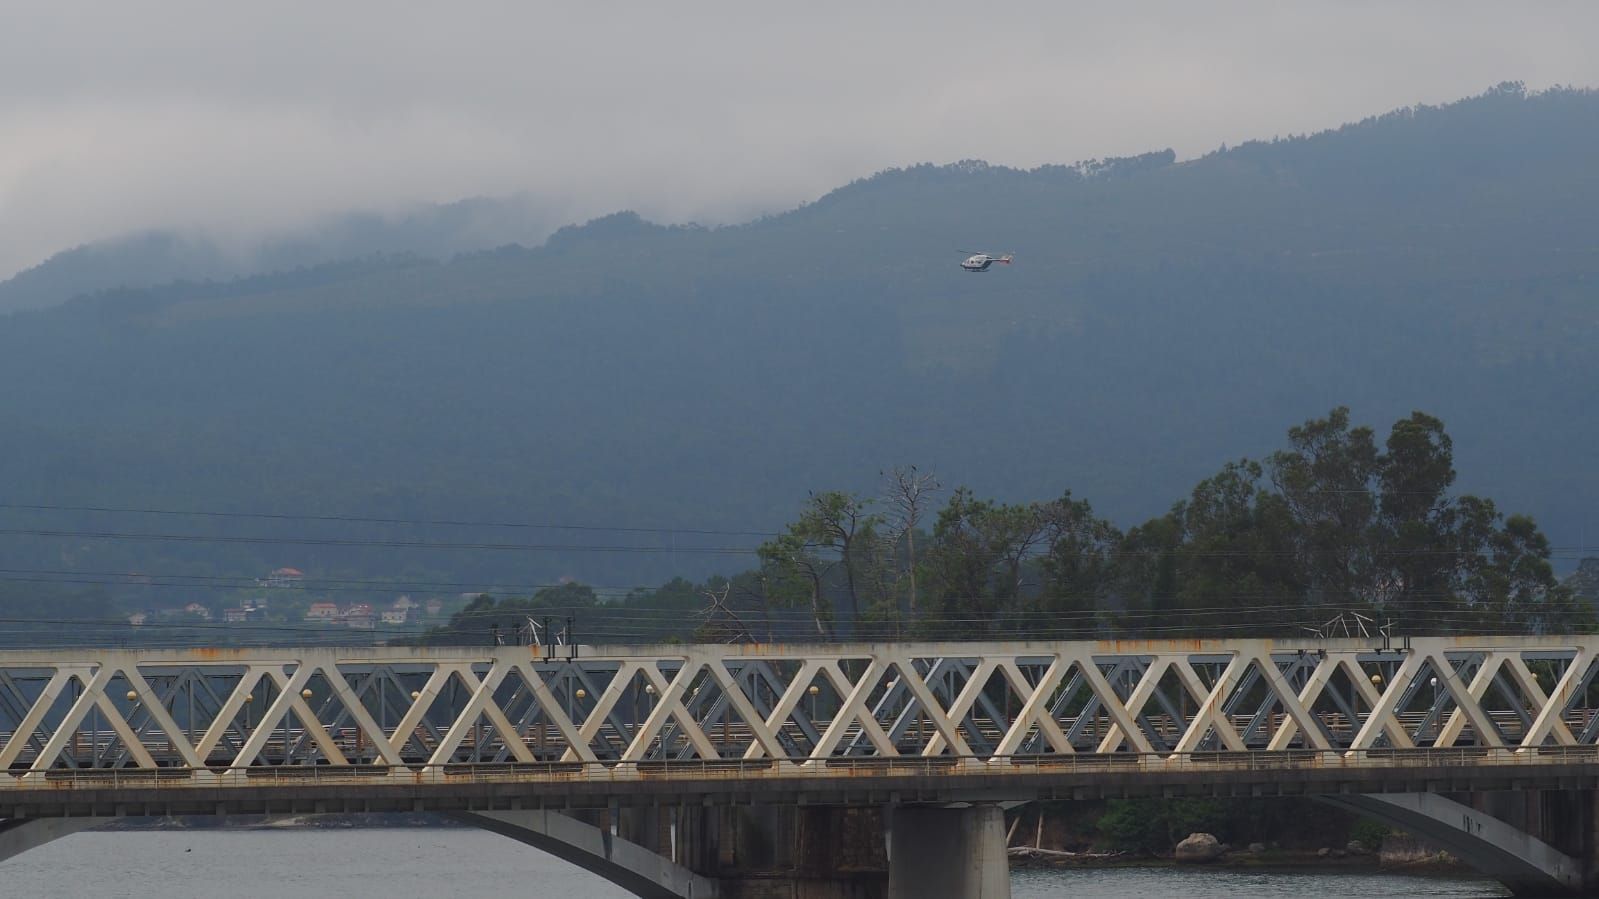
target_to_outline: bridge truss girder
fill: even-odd
[[[1599,742],[1599,702],[1589,700],[1599,668],[1599,638],[1417,638],[1388,648],[1371,641],[1214,641],[768,646],[580,647],[572,659],[545,659],[528,647],[0,652],[0,770],[15,778],[67,769],[242,769],[296,765],[347,767],[517,763],[650,764],[690,759],[801,762],[838,758],[953,757],[983,761],[1064,754],[1182,756],[1198,752],[1312,751],[1345,754],[1408,748],[1532,749]]]

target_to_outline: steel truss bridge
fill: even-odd
[[[620,807],[684,802],[872,807],[1148,795],[1332,795],[1350,797],[1459,791],[1590,790],[1599,775],[1599,637],[1417,638],[1390,641],[1365,639],[557,647],[0,651],[0,816],[13,822],[142,814],[436,809],[464,814],[509,814],[532,809],[601,810],[616,824]],[[1557,876],[1564,886],[1586,881],[1586,852],[1539,844],[1582,872]]]
[[[1599,739],[1599,641],[1589,638],[1431,638],[1383,646],[1365,640],[1172,642],[575,647],[549,659],[532,647],[0,652],[0,790],[47,779],[71,783],[73,772],[161,772],[165,784],[221,772],[307,766],[401,770],[499,764],[508,771],[560,773],[691,761],[750,761],[743,773],[849,760],[919,758],[1009,766],[1042,756],[1112,756],[1192,764],[1213,753],[1320,752],[1387,766],[1399,749],[1466,749],[1486,761],[1504,756],[1487,751],[1593,747]]]

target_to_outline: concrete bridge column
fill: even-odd
[[[1003,812],[997,804],[955,807],[901,806],[891,808],[826,806],[681,808],[662,811],[679,816],[679,862],[716,881],[720,899],[1010,899],[1010,887]]]
[[[936,896],[951,899],[1007,899],[1011,896],[1003,812],[998,805],[988,804],[954,808],[906,806],[893,809],[890,822],[888,899],[923,899]]]
[[[885,899],[889,874],[883,811],[876,807],[809,806],[728,806],[724,807],[691,807],[662,811],[679,816],[679,852],[684,864],[716,880],[719,899]]]
[[[593,872],[636,895],[656,899],[882,899],[887,895],[888,868],[882,810],[875,807],[674,805],[670,806],[620,807],[594,811],[521,810],[456,813],[452,817],[529,844]]]

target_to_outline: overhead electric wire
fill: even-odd
[[[270,587],[249,576],[197,575],[170,573],[88,571],[68,569],[0,569],[0,582],[69,584],[95,586],[149,587],[214,591],[267,590],[286,596],[294,592],[313,594],[337,592],[360,593],[394,593],[444,591],[463,593],[531,594],[541,590],[568,586],[561,583],[529,584],[477,582],[451,582],[348,578],[306,579],[291,587]],[[1112,612],[1121,617],[1152,615],[1230,614],[1319,609],[1319,605],[1292,599],[1279,590],[1228,592],[1236,600],[1278,601],[1270,605],[1239,605],[1180,607],[1167,610],[1024,610],[968,619],[974,622],[1010,616],[1092,616]],[[1406,592],[1398,598],[1407,603],[1441,603],[1454,606],[1457,594],[1447,591]],[[605,593],[648,593],[661,590],[662,584],[608,585],[583,583],[586,588]],[[597,606],[611,616],[616,609],[641,609],[617,600]],[[1142,601],[1181,601],[1182,594],[1145,594]],[[962,603],[984,599],[984,597],[945,597],[947,601]],[[757,599],[756,595],[746,591],[739,599]],[[595,607],[572,607],[572,611],[584,611]]]
[[[1300,635],[1310,618],[1370,607],[1351,601],[1345,607],[1298,602],[1275,591],[1228,594],[1238,600],[1282,600],[1281,604],[1130,610],[1095,609],[1061,612],[1008,612],[990,616],[921,616],[902,623],[905,627],[966,628],[976,635],[1040,639],[1108,634],[1123,635],[1207,632],[1286,631]],[[756,551],[747,547],[547,544],[338,537],[295,537],[27,528],[0,529],[0,535],[62,539],[530,552],[665,553],[748,556]],[[43,511],[444,527],[493,527],[695,536],[773,536],[774,532],[391,518],[343,515],[311,515],[7,503],[0,503],[0,509]],[[0,582],[136,587],[221,592],[265,587],[250,576],[165,574],[0,568]],[[318,623],[269,622],[215,623],[168,619],[144,627],[168,635],[189,631],[193,645],[211,645],[210,634],[225,632],[231,637],[282,634],[318,637],[318,642],[358,635],[370,640],[427,638],[428,633],[409,628],[350,630]],[[536,613],[588,617],[585,627],[609,640],[655,639],[686,626],[683,609],[652,609],[611,603],[596,608],[542,609]],[[529,593],[561,585],[307,577],[300,585],[309,593],[379,593],[436,591]],[[1409,610],[1424,612],[1430,625],[1480,631],[1492,610],[1462,607],[1451,592],[1410,593],[1394,598]],[[1338,549],[1236,550],[1195,550],[1179,546],[1110,550],[1097,555],[1106,558],[1174,556],[1181,559],[1315,557]],[[1481,551],[1455,547],[1404,550],[1357,549],[1366,559],[1477,556]],[[107,620],[0,618],[1,622],[118,629],[120,635],[132,636],[125,618]],[[1279,622],[1195,622],[1194,618],[1282,615]],[[467,624],[431,631],[432,635],[482,637]],[[856,623],[863,633],[878,634],[894,627],[894,621]],[[809,622],[803,609],[781,610],[788,627]],[[659,585],[612,586],[585,585],[600,591],[652,591]],[[1578,558],[1584,547],[1552,547],[1550,558]],[[1513,614],[1558,617],[1556,613],[1530,605],[1511,610]],[[1144,600],[1177,600],[1182,597],[1166,594]],[[1131,627],[1105,628],[1110,620]],[[1032,560],[1045,553],[1028,553],[1022,558]],[[1158,623],[1169,618],[1183,619],[1171,624]]]
[[[1265,605],[1199,608],[1180,610],[1104,610],[1015,612],[986,616],[972,614],[954,615],[925,615],[907,620],[912,623],[976,625],[1094,621],[1111,614],[1119,621],[1181,617],[1201,617],[1300,611],[1320,616],[1349,610],[1336,607],[1323,608],[1303,605]],[[550,606],[533,609],[513,609],[493,608],[470,614],[485,620],[525,614],[559,617],[591,615],[590,621],[611,624],[645,624],[659,621],[680,622],[685,610],[676,608],[643,607],[619,603],[599,606]],[[58,624],[91,623],[126,626],[126,618],[69,618],[0,616],[0,623],[29,622]],[[272,627],[312,629],[326,627],[318,623],[272,622]],[[791,617],[802,613],[801,608],[780,608],[771,610],[787,613]],[[867,622],[863,624],[881,624],[886,622]],[[761,610],[750,610],[759,615]]]
[[[18,625],[42,625],[48,622],[25,619],[4,621],[10,638],[24,638],[31,649],[47,643],[85,645],[141,645],[152,649],[241,645],[290,645],[285,640],[321,645],[385,645],[398,641],[406,645],[488,648],[497,645],[525,645],[514,639],[507,643],[490,643],[488,628],[444,628],[425,635],[394,628],[347,629],[336,627],[311,628],[295,626],[251,625],[243,628],[206,622],[177,625],[158,631],[130,632],[125,624],[113,631],[109,625],[84,627],[82,622],[63,621],[73,629],[54,627],[42,633],[16,629]],[[1111,631],[1101,626],[1031,626],[1025,629],[991,628],[963,633],[953,639],[1064,640],[1118,640],[1160,637],[1206,639],[1245,634],[1307,641],[1360,635],[1317,634],[1292,622],[1271,626],[1241,621],[1197,626],[1189,623],[1153,624]],[[889,639],[921,643],[939,643],[951,639],[951,634],[927,635],[879,627],[848,635],[787,632],[773,637],[774,643],[811,643],[832,644]],[[690,628],[617,628],[596,624],[586,628],[579,624],[578,643],[586,646],[652,643],[691,633]],[[1424,629],[1407,631],[1407,635],[1500,633],[1508,623],[1473,617],[1450,616],[1430,619]],[[1561,616],[1542,616],[1545,626],[1561,626]]]
[[[286,537],[86,531],[25,528],[2,528],[0,536],[30,536],[34,537],[152,542],[217,543],[230,544],[326,546],[490,551],[727,554],[752,555],[757,550],[746,547],[727,547],[553,544],[516,544],[392,539],[317,537]]]
[[[163,516],[294,521],[310,521],[430,526],[535,529],[626,533],[707,535],[716,536],[779,536],[778,532],[750,530],[730,530],[695,528],[675,528],[557,523],[515,522],[386,517],[335,514],[244,512],[209,510],[181,510],[153,508],[16,503],[0,502],[0,509],[35,511],[157,515]]]
[[[529,645],[517,642],[490,644],[487,630],[451,630],[433,633],[426,642],[416,643],[417,633],[388,629],[354,630],[332,627],[319,631],[301,631],[259,627],[228,630],[223,641],[215,628],[177,627],[157,633],[131,633],[125,629],[114,633],[100,628],[72,631],[52,630],[45,634],[15,630],[6,636],[26,639],[27,648],[34,649],[52,646],[107,647],[138,647],[151,650],[243,646],[292,646],[288,639],[308,645],[342,646],[409,645],[440,649],[489,649],[499,646]],[[955,639],[1009,640],[1044,642],[1055,640],[1088,641],[1142,639],[1215,639],[1244,635],[1303,641],[1344,638],[1342,634],[1317,635],[1290,625],[1272,627],[1247,623],[1207,625],[1202,631],[1186,624],[1156,625],[1118,631],[1090,628],[1037,628],[1024,631],[991,630],[956,636],[926,636],[881,629],[850,635],[782,634],[771,643],[813,643],[825,645],[885,640],[936,644]],[[689,632],[663,629],[624,631],[602,628],[579,632],[579,645],[586,646],[655,644]],[[1498,623],[1474,618],[1450,618],[1431,621],[1425,630],[1405,632],[1408,636],[1445,635],[1495,635],[1505,631]],[[1552,616],[1541,620],[1559,626],[1561,620]],[[564,649],[545,646],[560,657]]]
[[[290,588],[269,586],[261,583],[259,578],[246,575],[211,575],[145,572],[141,571],[114,572],[61,569],[0,569],[0,581],[47,582],[67,582],[137,587],[152,586],[232,589],[302,590],[308,593],[335,592],[416,592],[445,591],[474,593],[520,591],[529,593],[568,585],[560,582],[529,584],[511,582],[435,581],[419,581],[376,578],[306,578]],[[612,585],[583,582],[582,586],[604,593],[613,593],[656,590],[661,584]]]
[[[758,552],[757,548],[728,546],[650,546],[636,545],[534,544],[436,541],[409,539],[251,536],[24,528],[0,528],[0,536],[21,536],[65,539],[266,545],[333,546],[359,548],[389,548],[480,551],[687,554],[724,555],[752,555]],[[1097,554],[1108,558],[1153,557],[1171,554],[1187,558],[1286,558],[1340,553],[1338,549],[1234,550],[1195,550],[1178,547],[1153,547],[1133,550],[1116,549]],[[1482,551],[1462,548],[1438,548],[1434,549],[1372,549],[1368,555],[1377,558],[1408,558],[1482,555]],[[1551,547],[1551,558],[1574,558],[1570,553],[1583,553],[1581,547]],[[1040,552],[1023,558],[1037,558],[1047,554]]]
[[[1335,605],[1323,606],[1283,603],[1266,605],[1216,606],[1169,610],[1149,609],[1049,611],[1017,611],[987,616],[968,613],[956,615],[925,614],[902,623],[911,626],[956,625],[987,629],[1026,626],[1048,632],[1048,626],[1113,621],[1121,624],[1146,620],[1290,613],[1299,613],[1304,617],[1264,624],[1258,621],[1218,624],[1221,629],[1258,629],[1264,626],[1294,626],[1309,619],[1324,624],[1325,616],[1351,612],[1352,608]],[[658,629],[642,630],[645,625],[685,623],[683,609],[640,607],[620,604],[607,606],[555,606],[533,609],[486,609],[461,623],[471,625],[474,632],[495,620],[526,615],[576,619],[580,627],[611,633],[653,633]],[[128,628],[126,617],[98,618],[34,617],[10,615],[0,617],[0,624],[41,624]],[[1431,620],[1480,623],[1472,608],[1436,599],[1422,604]],[[245,630],[322,633],[337,628],[323,622],[248,622]],[[231,630],[232,623],[180,619],[166,624],[172,628],[202,630]],[[787,623],[810,622],[801,609],[780,609]],[[875,630],[893,626],[892,620],[856,621],[857,628]],[[1141,625],[1133,631],[1155,626],[1167,629],[1193,627],[1190,623],[1180,622],[1168,625]],[[415,637],[426,635],[416,629],[394,629],[393,633]]]

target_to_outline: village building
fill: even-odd
[[[353,629],[373,629],[377,621],[371,604],[362,603],[353,605],[344,611],[342,618],[344,625]]]
[[[337,605],[331,602],[312,602],[304,614],[304,619],[308,621],[330,621],[338,617],[339,611]]]
[[[268,576],[257,581],[261,586],[272,588],[297,588],[303,586],[305,575],[300,569],[289,567],[282,567],[272,571]]]

